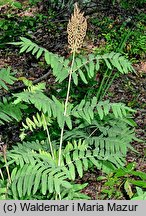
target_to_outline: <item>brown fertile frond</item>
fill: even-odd
[[[82,15],[85,13],[81,13],[79,8],[78,7],[77,3],[75,3],[74,10],[74,12],[72,16],[71,17],[71,21],[70,19],[67,28],[68,38],[69,48],[71,48],[71,52],[78,52],[78,49],[81,48],[82,44],[83,44],[83,40],[86,34],[87,26],[87,19]]]

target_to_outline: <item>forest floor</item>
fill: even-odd
[[[139,152],[137,153],[130,151],[127,156],[127,162],[136,162],[136,168],[141,171],[146,172],[146,150],[145,146],[146,136],[146,57],[144,57],[133,63],[136,73],[121,76],[121,77],[115,80],[110,88],[108,93],[105,98],[115,102],[122,102],[136,110],[134,117],[134,119],[137,125],[135,130],[137,138],[141,139],[141,142],[135,141],[132,144],[134,148]],[[60,15],[52,21],[50,29],[45,28],[45,23],[48,19],[44,19],[44,23],[39,23],[35,31],[29,30],[29,33],[34,40],[38,42],[38,44],[52,52],[57,53],[64,56],[68,55],[66,26],[67,24],[69,15],[67,13],[65,17]],[[22,76],[32,80],[38,79],[48,72],[48,69],[42,66],[43,59],[38,63],[34,57],[32,57],[28,54],[19,55],[16,47],[8,46],[0,50],[0,68],[8,66],[11,66],[13,71],[17,70],[18,77]],[[89,33],[86,38],[83,49],[87,52],[90,52],[97,47],[104,45],[104,41],[102,38],[98,39],[101,29],[97,29],[97,25],[90,23],[91,19],[97,18],[101,21],[102,17],[109,17],[118,20],[120,15],[124,21],[130,16],[132,16],[134,12],[121,10],[118,6],[107,8],[103,8],[103,4],[98,6],[98,11],[91,13],[89,7],[88,24],[89,22],[88,29]],[[96,179],[99,174],[96,170],[91,173],[86,173],[81,182],[89,182],[88,186],[82,191],[95,199],[100,198],[101,186],[102,182],[97,182]],[[9,144],[19,141],[19,128],[7,125],[1,128],[1,132]],[[10,12],[18,16],[16,19],[22,19],[23,16],[34,16],[37,10],[40,12],[45,14],[45,9],[40,5],[30,8],[32,9],[25,11],[16,9]],[[0,17],[3,18],[10,8],[2,6],[0,9],[1,13]],[[54,81],[53,77],[49,76],[44,80],[52,85]],[[21,88],[22,83],[18,82],[12,91],[15,92]],[[76,181],[80,183],[80,179]]]

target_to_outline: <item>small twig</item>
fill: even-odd
[[[21,90],[26,87],[23,83],[21,86],[18,86],[10,89],[10,92],[7,92],[8,93],[5,93],[1,95],[0,96],[0,97],[4,97],[10,94],[11,91],[12,92],[18,92],[16,91]],[[31,82],[34,84],[36,84],[45,79],[50,75],[51,72],[51,68],[48,72],[39,78]]]
[[[48,72],[39,78],[33,81],[33,84],[36,84],[45,79],[50,75],[51,72],[51,68]]]
[[[31,82],[34,84],[36,84],[45,79],[50,75],[51,71],[50,69],[48,72],[40,77],[33,81]],[[22,89],[26,87],[23,83],[21,86],[15,87],[9,90],[13,91],[16,91]]]

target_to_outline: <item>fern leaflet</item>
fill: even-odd
[[[6,83],[10,85],[12,85],[13,84],[15,80],[18,80],[14,77],[14,73],[12,73],[10,72],[11,68],[9,66],[7,69],[5,68],[0,69],[0,88],[5,88],[3,89],[8,90],[8,88],[6,84]]]
[[[9,122],[14,120],[19,121],[22,119],[22,111],[20,110],[26,109],[27,106],[25,105],[23,105],[20,103],[16,105],[11,102],[9,102],[5,97],[4,99],[3,97],[2,102],[0,102],[0,123],[2,126],[5,122]]]

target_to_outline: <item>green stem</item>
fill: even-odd
[[[126,42],[131,35],[133,33],[129,31],[127,33],[126,31],[123,37],[123,41],[122,39],[121,42],[119,46],[116,51],[118,52],[122,52],[123,49]]]
[[[107,68],[106,72],[105,72],[100,85],[97,93],[97,100],[99,100],[100,96],[103,86],[105,80],[107,76],[108,70]]]
[[[64,115],[65,117],[67,113],[67,108],[69,97],[70,89],[71,85],[71,81],[73,69],[73,67],[75,59],[75,52],[73,52],[73,55],[72,62],[69,74],[68,86],[66,98],[65,102]],[[63,140],[64,128],[64,124],[61,130],[60,141],[59,151],[58,166],[60,166],[61,162],[61,156],[62,146]]]
[[[4,177],[1,169],[0,168],[0,172],[2,179],[3,181],[4,179]]]
[[[11,183],[11,179],[8,165],[7,164],[6,153],[4,153],[4,160],[6,165],[6,169],[8,177],[8,182]]]
[[[117,74],[115,73],[112,78],[108,84],[108,87],[107,85],[102,95],[102,97],[103,99],[106,94],[108,90],[112,84]]]
[[[53,160],[55,159],[53,151],[53,149],[50,136],[49,132],[48,127],[46,127],[47,137],[48,135],[48,140],[51,152]],[[46,120],[45,119],[45,121],[46,121]]]
[[[104,85],[103,86],[102,90],[101,88],[101,93],[99,99],[99,100],[103,100],[101,99],[105,96],[102,95],[106,95],[103,93],[107,92],[108,88],[107,86],[111,87],[109,85],[109,81],[111,77],[113,71],[111,70],[107,77],[107,79]],[[109,71],[108,68],[107,70]]]
[[[112,74],[112,69],[108,76],[107,75],[109,70],[107,69],[101,82],[99,89],[97,93],[97,98],[98,100],[102,100],[106,94],[109,88],[112,84],[116,76],[116,74],[113,75],[113,77]],[[124,34],[123,39],[122,39],[120,44],[119,47],[117,47],[116,51],[119,52],[121,52],[122,51],[124,46],[126,42],[130,36],[131,34],[130,32],[126,32],[126,34]],[[106,78],[107,77],[108,77],[108,78],[105,83],[104,85],[104,82]],[[112,79],[111,77],[112,76]]]

